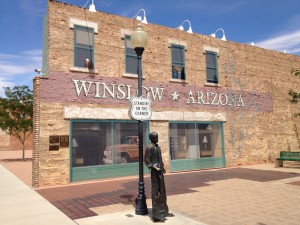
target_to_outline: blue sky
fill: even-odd
[[[159,0],[161,1],[153,0],[93,0],[97,10],[132,18],[141,8],[145,9],[148,22],[174,28],[179,26],[186,19],[190,20],[192,27],[194,33],[208,35],[214,32],[219,28],[223,28],[225,32],[227,40],[242,43],[249,43],[253,42],[258,46],[279,51],[285,51],[289,54],[295,54],[300,56],[300,0]],[[1,0],[0,15],[0,24],[1,28],[0,43],[0,96],[3,96],[3,87],[18,85],[29,85],[32,89],[32,80],[37,74],[34,72],[35,68],[41,68],[42,62],[42,21],[46,11],[48,0],[40,0],[36,1],[28,0]],[[63,2],[83,7],[86,3],[86,8],[91,4],[92,0],[60,0]],[[218,38],[222,33],[217,33]]]

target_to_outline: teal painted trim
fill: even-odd
[[[92,53],[92,62],[93,68],[95,68],[94,55],[94,29],[92,28],[78,25],[74,25],[74,60],[73,65],[76,66],[75,64],[76,60],[76,48],[87,49],[91,51]],[[79,44],[76,43],[76,31],[79,30],[87,31],[92,34],[92,41],[91,45],[87,45]]]
[[[128,71],[127,64],[127,58],[133,58],[137,59],[138,58],[136,54],[131,54],[127,53],[127,49],[131,49],[127,46],[127,40],[130,40],[131,42],[131,36],[129,35],[125,35],[125,52],[124,50],[125,58],[125,63],[124,61],[125,65],[125,73],[132,73]],[[136,72],[135,74],[137,74]]]
[[[223,162],[223,158],[201,158],[197,159],[187,159],[171,160],[170,163],[170,168],[171,172],[187,171],[194,170],[202,169],[217,168],[222,168],[224,167]]]
[[[194,159],[179,159],[171,160],[171,156],[169,162],[170,166],[170,170],[171,172],[184,171],[213,168],[221,168],[226,167],[225,153],[224,140],[224,123],[222,122],[211,122],[207,121],[203,122],[195,121],[169,121],[169,124],[195,124],[195,130],[197,124],[216,124],[220,125],[221,145],[222,157],[206,157]],[[197,136],[196,132],[195,131],[195,136],[196,144],[199,145],[199,140]],[[169,141],[170,139],[170,131],[169,133]]]
[[[127,55],[130,56],[137,58],[137,55],[135,54],[130,54],[126,52],[126,49],[129,48],[127,49],[132,49],[134,48],[130,48],[128,47],[127,46],[127,42],[126,41],[129,40],[131,41],[131,36],[127,35],[125,37],[125,53],[126,57]]]
[[[72,181],[74,182],[79,181],[90,180],[107,178],[116,177],[129,176],[138,175],[139,173],[139,167],[138,163],[130,163],[128,164],[122,164],[108,165],[96,166],[80,167],[76,167],[72,168],[73,177]],[[149,170],[145,165],[144,168],[144,174],[149,174]]]
[[[182,66],[184,69],[185,79],[183,80],[187,80],[186,62],[185,57],[185,46],[181,45],[173,44],[171,44],[171,65],[172,63],[171,78],[172,76],[173,71],[173,66]],[[180,62],[176,62],[172,60],[172,48],[182,49],[183,55],[182,60],[184,61]]]
[[[182,62],[177,62],[172,60],[172,55],[171,53],[171,58],[172,66],[183,66],[185,70],[185,46],[178,45],[174,44],[172,44],[171,47],[171,52],[172,54],[172,49],[174,48],[181,49],[183,53]]]
[[[111,146],[112,147],[111,154],[112,164],[114,164],[115,159],[114,155],[115,156],[114,152],[115,148],[114,150],[115,143],[114,145],[115,135],[115,128],[116,126],[114,122],[111,122],[111,130],[112,134],[111,137],[112,135]]]
[[[48,13],[44,16],[43,23],[43,51],[42,68],[42,74],[44,75],[48,75],[49,69],[49,34],[48,17]]]
[[[72,153],[73,147],[73,122],[71,118],[70,123],[70,144],[69,147],[70,145],[69,153],[70,155],[69,159],[70,157],[69,168],[70,166],[69,171],[69,182],[72,182],[73,178],[72,168],[73,166],[73,151]]]
[[[139,168],[138,163],[119,164],[105,165],[90,166],[82,167],[73,167],[73,157],[72,153],[73,145],[72,147],[73,133],[73,123],[90,123],[94,122],[101,123],[107,122],[111,123],[112,135],[112,143],[114,143],[114,128],[115,124],[119,122],[128,123],[138,123],[134,120],[97,120],[75,119],[71,119],[70,122],[70,178],[70,182],[74,182],[78,181],[98,179],[104,178],[125,176],[138,175],[139,171],[138,170]],[[146,124],[146,147],[149,142],[149,138],[147,138],[149,135],[149,128],[150,126],[149,121],[144,121]],[[144,174],[149,174],[149,170],[144,164]],[[114,154],[114,151],[111,152]]]
[[[224,123],[221,123],[221,136],[222,150],[223,166],[226,167],[226,162],[225,147],[224,132]]]
[[[216,70],[217,81],[218,85],[220,82],[218,72],[219,74],[218,67],[218,56],[217,52],[210,51],[206,51],[206,54],[211,54],[215,55],[216,60],[215,61],[215,66],[207,64],[207,61],[206,64],[206,81],[209,82],[207,78],[208,77],[207,74],[208,76],[207,72],[207,68],[214,69]]]
[[[169,121],[170,125],[171,123],[174,124],[195,124],[193,123],[200,124],[222,124],[222,122],[210,121]]]

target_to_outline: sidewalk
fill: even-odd
[[[181,225],[285,225],[300,225],[300,164],[285,163],[284,168],[276,168],[271,164],[222,169],[195,171],[165,175],[169,209],[176,216],[168,217],[164,224]],[[7,225],[51,225],[69,224],[90,225],[102,224],[117,225],[155,224],[151,221],[150,176],[145,177],[146,196],[149,215],[143,216],[135,215],[134,202],[137,191],[137,177],[131,177],[108,180],[100,180],[87,183],[76,183],[58,187],[42,188],[35,191],[21,181],[12,173],[0,165],[0,224]]]
[[[47,201],[37,193],[21,181],[14,175],[0,164],[0,212],[0,224],[7,225],[33,225],[37,224],[50,225],[75,225],[76,223],[70,219]]]
[[[134,208],[128,211],[122,211],[114,213],[109,213],[105,215],[88,218],[80,219],[75,222],[68,217],[59,210],[36,192],[24,183],[17,177],[0,164],[0,212],[0,224],[3,225],[76,225],[96,225],[103,224],[116,225],[123,224],[121,225],[140,224],[153,224],[149,216],[150,215],[142,216],[138,216],[134,214]],[[188,224],[191,225],[205,225],[176,213],[176,217],[171,217],[166,220],[165,224],[180,225]]]

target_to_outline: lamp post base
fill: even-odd
[[[143,182],[139,182],[139,193],[136,199],[135,200],[136,206],[135,213],[138,215],[147,215],[148,213],[148,211],[146,201],[146,197],[144,193],[144,184]]]

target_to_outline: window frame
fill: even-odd
[[[70,132],[70,140],[72,140],[70,144],[70,171],[75,168],[89,168],[90,166],[103,167],[121,165],[121,163],[115,163],[115,152],[114,147],[119,144],[115,142],[115,135],[117,131],[116,124],[136,124],[136,125],[138,129],[138,125],[137,121],[131,120],[98,120],[76,119],[71,119]],[[107,164],[87,165],[74,165],[73,158],[75,157],[73,153],[74,149],[73,142],[74,136],[74,131],[75,131],[74,127],[76,123],[85,124],[83,123],[92,124],[104,124],[110,124],[111,134],[111,141],[110,139],[112,150],[112,156],[111,154],[112,159],[113,159],[111,164]],[[150,132],[149,121],[143,121],[143,125],[145,129],[144,131],[145,131],[143,138],[144,145],[144,149],[149,143],[148,137]],[[129,166],[134,164],[138,164],[138,162],[130,162],[132,163],[125,164]],[[124,163],[123,166],[125,165]]]
[[[169,121],[168,130],[169,128],[169,154],[170,172],[174,172],[194,170],[209,168],[225,168],[226,166],[225,148],[224,133],[224,121],[216,122],[218,121]],[[175,142],[172,144],[171,140],[174,136],[171,135],[170,126],[172,124],[191,124],[192,128],[194,125],[195,133],[195,139],[194,143],[199,144],[200,140],[198,137],[202,134],[206,133],[206,132],[199,132],[196,130],[198,125],[212,125],[210,126],[218,125],[219,135],[214,137],[220,138],[219,140],[220,148],[214,148],[216,154],[212,157],[207,157],[206,153],[205,155],[201,156],[201,152],[198,152],[201,157],[186,157],[188,158],[183,157],[179,158],[172,152],[172,148],[175,148]],[[207,132],[208,133],[212,131],[212,133],[216,133],[212,130],[207,127],[205,128],[210,131]],[[194,151],[190,153],[196,153]],[[192,156],[196,154],[192,154]],[[198,150],[201,151],[201,149]],[[178,142],[181,143],[183,142]]]
[[[172,44],[171,45],[171,67],[172,71],[171,74],[172,74],[171,78],[177,80],[186,81],[186,68],[185,55],[186,47],[184,45]],[[177,66],[183,67],[184,75],[184,79],[180,78],[173,77],[173,67],[174,67]],[[173,48],[180,49],[182,50],[183,54],[182,58],[182,62],[173,61]]]
[[[138,123],[135,121],[126,119],[122,120],[115,120],[107,119],[109,120],[93,119],[70,119],[70,141],[69,153],[70,155],[69,164],[70,172],[69,177],[70,175],[70,182],[99,179],[106,178],[118,177],[127,176],[138,176],[139,163],[117,164],[106,165],[82,166],[73,166],[73,131],[74,123],[93,123],[93,122],[97,123],[108,122],[112,123],[125,122]],[[150,130],[149,126],[150,121],[143,121],[146,125],[146,131],[145,136],[148,137]],[[149,171],[144,164],[144,173],[148,175]],[[144,138],[144,142],[147,147],[149,142],[148,138]],[[113,142],[114,134],[113,132],[111,139]]]
[[[137,58],[135,59],[138,60],[138,58],[136,54],[135,52],[135,54],[131,54],[127,53],[127,48],[130,48],[129,49],[131,48],[128,47],[127,46],[127,42],[128,40],[131,41],[131,35],[126,35],[124,36],[125,46],[125,74],[129,74],[133,75],[138,76],[138,67],[137,65],[136,72],[136,73],[129,72],[127,66],[127,57],[133,58]],[[134,50],[132,47],[131,50],[132,48]],[[142,65],[142,62],[141,63]]]
[[[218,62],[218,52],[206,50],[205,52],[206,68],[206,82],[210,84],[218,84],[220,83],[219,79]],[[208,77],[208,69],[214,69],[216,73],[216,78],[217,78],[216,82],[215,80],[209,80]],[[211,54],[215,56],[215,65],[209,64],[208,65],[207,58],[207,54]]]
[[[73,65],[74,63],[74,67],[79,68],[86,68],[79,65],[76,65],[77,56],[76,51],[76,49],[81,49],[90,50],[91,54],[91,68],[88,68],[92,70],[94,69],[94,28],[85,26],[81,26],[81,25],[74,24],[74,60]],[[91,45],[80,44],[76,43],[77,38],[76,37],[76,33],[78,30],[85,31],[92,34],[92,36]]]

